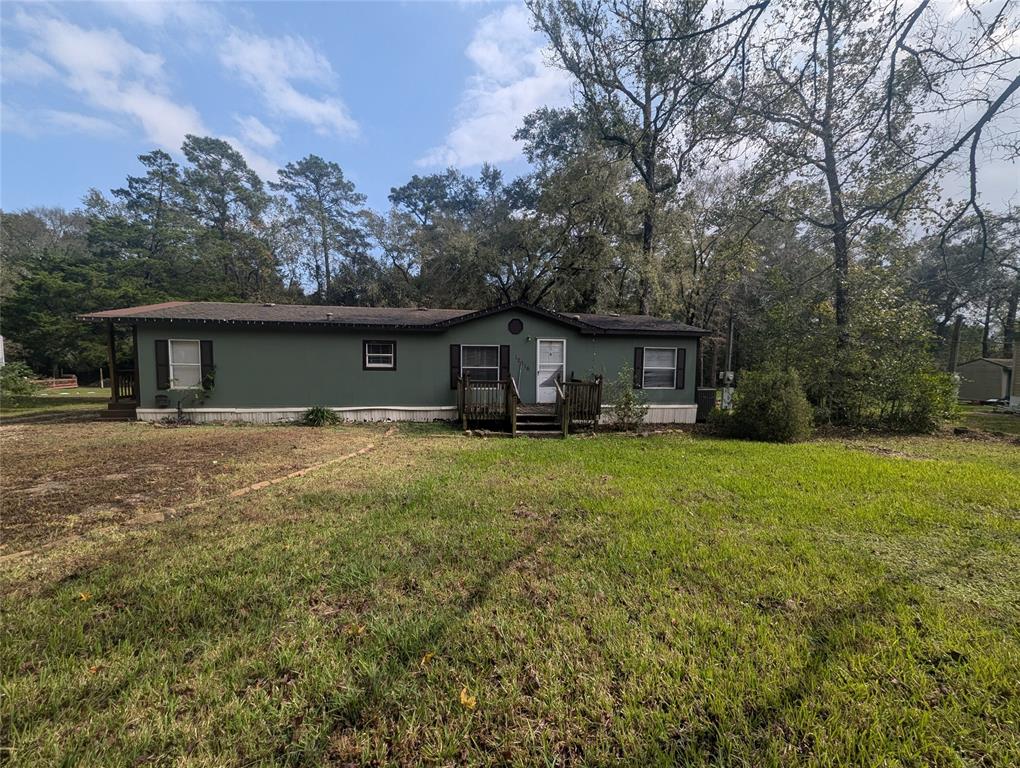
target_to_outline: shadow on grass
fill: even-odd
[[[705,722],[676,734],[669,744],[664,745],[669,760],[718,765],[728,764],[736,758],[730,752],[734,740],[756,745],[751,751],[766,755],[768,745],[780,737],[793,746],[799,755],[811,755],[815,746],[815,734],[802,732],[788,722],[790,715],[820,690],[820,685],[827,677],[826,671],[845,654],[863,651],[872,638],[860,628],[865,623],[888,626],[893,622],[897,603],[912,599],[905,591],[881,584],[849,605],[826,606],[810,619],[803,632],[811,641],[810,651],[802,667],[792,672],[786,685],[767,695],[759,703],[744,702],[736,722],[732,722],[733,715],[710,711],[705,713]],[[638,762],[647,765],[660,764],[666,756],[661,750],[643,756]]]

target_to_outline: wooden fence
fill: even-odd
[[[78,388],[78,381],[76,375],[69,375],[60,377],[36,379],[32,380],[32,383],[40,387],[50,389]]]

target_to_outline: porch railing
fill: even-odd
[[[471,380],[469,376],[458,378],[458,409],[463,428],[468,429],[469,421],[505,421],[509,423],[512,434],[516,435],[517,417],[517,407],[520,401],[519,391],[515,380],[511,377],[507,380]]]
[[[571,423],[582,422],[587,422],[593,425],[597,423],[601,414],[602,394],[602,375],[597,375],[590,380],[571,379],[563,382],[563,389],[565,397],[569,404],[568,414]]]
[[[556,395],[555,413],[559,420],[563,438],[567,437],[569,433],[571,404],[570,397],[564,388],[563,384],[558,377],[554,380]]]
[[[129,370],[118,370],[116,373],[116,378],[115,401],[133,401],[137,399],[136,378],[136,372],[133,369]]]

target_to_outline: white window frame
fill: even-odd
[[[676,388],[678,359],[679,361],[678,348],[674,347],[643,347],[642,358],[642,389],[661,390],[671,390]],[[650,369],[662,371],[667,370],[672,370],[673,374],[672,385],[668,386],[648,386],[646,383],[646,371]],[[658,366],[647,366],[648,357],[646,353],[650,350],[663,351],[672,351],[674,358],[673,366],[670,368]]]
[[[473,344],[461,344],[460,355],[460,375],[462,380],[464,377],[464,372],[465,368],[476,369],[482,369],[486,370],[493,369],[497,372],[495,381],[499,381],[499,345]],[[465,356],[464,352],[465,348],[493,348],[497,350],[497,362],[496,366],[465,366],[464,363]]]
[[[193,339],[168,339],[168,356],[170,385],[170,389],[185,390],[195,390],[202,389],[201,356],[201,341]],[[173,354],[174,345],[183,343],[192,344],[197,345],[198,351],[198,363],[174,363]],[[193,386],[180,386],[176,384],[177,378],[174,373],[175,365],[179,367],[198,368],[198,384]]]
[[[364,358],[363,362],[365,370],[395,370],[396,366],[395,361],[395,356],[396,342],[391,340],[368,340],[364,340],[363,349]],[[370,353],[368,349],[370,344],[384,344],[389,345],[390,349],[389,353],[371,353],[371,357],[380,357],[384,355],[388,355],[390,361],[386,363],[373,363],[369,362]]]

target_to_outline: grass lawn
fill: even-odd
[[[963,412],[961,420],[962,425],[968,428],[991,432],[1000,432],[1012,435],[1020,435],[1020,414],[1010,413],[1000,408],[976,405],[967,405],[962,407]]]
[[[39,420],[44,421],[50,418],[58,418],[66,416],[85,415],[91,412],[105,409],[110,397],[109,388],[87,387],[78,388],[42,389],[31,397],[14,404],[7,402],[0,403],[0,419],[8,421],[12,419]]]
[[[3,426],[4,500],[29,496],[1,569],[0,726],[10,765],[679,765],[1017,765],[1020,750],[1020,447],[1006,440],[941,438],[832,440],[776,446],[673,435],[537,441],[466,438],[447,430],[418,427],[383,436],[383,428],[206,427],[163,429],[132,424]],[[166,521],[148,526],[92,516],[61,527],[60,498],[69,517],[126,489],[138,484],[136,508],[166,510]],[[236,498],[228,489],[370,445],[374,450]],[[177,484],[143,485],[163,459]],[[125,456],[107,473],[113,451],[98,448],[105,441],[118,445]],[[182,513],[181,502],[195,497],[207,502]],[[90,490],[74,496],[63,482]]]

